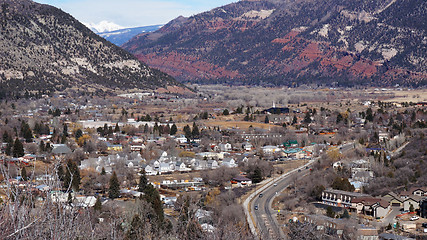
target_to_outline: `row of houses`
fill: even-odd
[[[332,189],[328,189],[322,192],[322,202],[328,205],[346,208],[350,209],[350,211],[367,215],[377,218],[383,218],[388,214],[392,207],[396,207],[401,208],[406,211],[422,209],[426,201],[427,195],[427,187],[415,187],[397,194],[392,192],[382,197],[373,197],[369,195],[360,193],[343,191]]]

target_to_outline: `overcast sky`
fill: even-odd
[[[164,24],[181,15],[185,16],[189,16],[237,1],[238,0],[34,0],[34,1],[55,6],[72,15],[80,21],[86,23],[98,23],[102,21],[107,21],[115,23],[124,27],[131,27],[152,25],[159,24]]]

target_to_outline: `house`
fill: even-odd
[[[242,147],[244,151],[251,151],[253,149],[253,145],[251,143],[247,142],[246,142],[242,144]]]
[[[283,143],[284,147],[288,148],[293,147],[291,148],[295,147],[298,147],[298,141],[296,140],[289,140]]]
[[[236,164],[234,159],[232,158],[226,158],[222,161],[221,166],[225,166],[230,168],[237,167],[237,164]]]
[[[136,152],[140,152],[146,148],[146,146],[144,144],[140,143],[133,143],[130,145],[131,151]]]
[[[276,146],[269,145],[262,147],[262,149],[263,153],[268,154],[273,154],[277,152],[280,152],[280,148],[279,148]]]
[[[200,152],[202,153],[197,153],[196,155],[205,160],[210,159],[224,159],[224,152],[216,153],[218,152]]]
[[[374,227],[372,227],[363,225],[357,228],[357,240],[377,240],[379,239],[378,234],[378,230]]]
[[[420,203],[420,216],[424,218],[427,218],[427,198],[425,198],[421,200]]]
[[[167,163],[160,163],[159,170],[159,172],[160,174],[172,172],[174,170],[172,169],[171,168],[171,164]]]
[[[53,144],[52,147],[53,147],[52,152],[53,154],[58,155],[65,155],[71,153],[72,151],[67,145],[63,144]]]
[[[211,169],[215,169],[219,167],[218,162],[215,160],[208,160],[207,163],[208,168]]]
[[[416,239],[412,238],[400,235],[397,235],[389,233],[382,233],[379,235],[379,239],[382,240],[414,240]]]
[[[119,152],[123,150],[123,146],[120,144],[113,144],[107,143],[107,150],[110,151],[114,151]]]
[[[146,175],[157,175],[158,172],[150,165],[145,165],[147,166],[143,166],[143,168],[145,172]]]
[[[388,213],[390,209],[390,205],[388,201],[385,200],[380,198],[368,197],[356,197],[351,200],[351,204],[350,211],[354,211],[359,214],[361,213],[372,216],[375,218],[381,218],[385,217]]]
[[[333,206],[344,207],[351,207],[351,200],[357,197],[370,197],[369,195],[365,194],[358,193],[332,189],[327,189],[322,192],[322,202],[325,204]]]
[[[177,137],[176,136],[175,141],[180,144],[188,143],[187,142],[187,138],[186,137],[182,135],[183,136]]]
[[[190,169],[186,167],[185,163],[183,162],[178,161],[178,162],[175,163],[175,171],[189,171]]]
[[[231,180],[231,184],[236,184],[238,188],[239,187],[250,186],[252,184],[252,180],[244,176],[238,176],[236,177]]]
[[[219,144],[218,145],[219,150],[223,152],[227,152],[232,151],[232,145],[229,143],[224,143],[226,144],[221,143]]]
[[[388,200],[392,207],[398,207],[402,208],[406,211],[409,211],[412,205],[414,209],[415,210],[420,208],[420,202],[423,198],[424,197],[414,195],[409,193],[409,191],[403,191],[398,195],[392,192],[384,196],[384,198]]]

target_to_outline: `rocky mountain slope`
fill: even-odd
[[[29,0],[0,0],[0,98],[15,97],[26,95],[38,95],[68,88],[74,88],[83,91],[90,91],[114,89],[154,89],[178,84],[173,78],[157,70],[150,68],[141,62],[132,55],[95,34],[71,16],[58,9],[51,6],[35,3]]]
[[[122,45],[134,37],[142,33],[154,32],[155,31],[162,27],[162,25],[151,25],[153,26],[149,26],[130,28],[126,28],[113,31],[104,32],[96,33],[100,36],[113,43],[118,46]]]
[[[244,0],[187,18],[180,17],[153,33],[140,34],[122,46],[147,64],[168,73],[182,81],[213,83],[277,85],[323,84],[344,86],[365,85],[389,86],[396,84],[414,86],[422,86],[427,84],[427,23],[427,2],[423,0],[354,0],[350,1],[332,0]]]

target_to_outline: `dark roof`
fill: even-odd
[[[238,182],[246,181],[250,181],[252,180],[244,176],[238,176],[232,179]]]

